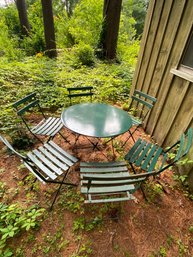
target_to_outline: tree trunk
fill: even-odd
[[[20,23],[21,27],[21,31],[22,35],[29,36],[30,26],[28,21],[27,12],[26,4],[25,0],[16,0],[16,4],[19,16]]]
[[[122,0],[104,0],[103,15],[103,25],[102,29],[98,46],[100,50],[100,54],[99,52],[100,57],[105,58],[111,60],[116,58],[116,51],[118,36],[119,27],[121,10]]]
[[[53,58],[57,56],[56,47],[55,37],[54,24],[52,6],[52,0],[41,0],[42,6],[43,16],[44,26],[44,30],[46,45],[46,55],[51,58]]]

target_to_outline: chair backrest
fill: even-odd
[[[37,108],[38,110],[42,115],[45,119],[45,116],[40,106],[39,101],[36,97],[36,93],[34,92],[30,94],[19,100],[12,105],[14,109],[15,109],[17,113],[21,118],[29,130],[30,130],[30,128],[28,124],[28,121],[25,116],[26,113],[33,108]]]
[[[26,156],[22,155],[13,148],[11,144],[10,144],[6,138],[0,135],[0,141],[1,141],[6,145],[9,150],[10,150],[19,157],[24,160],[28,159],[27,158]]]
[[[193,138],[193,132],[192,128],[189,128],[186,133],[184,133],[181,135],[180,140],[179,140],[165,151],[164,152],[164,157],[162,163],[162,164],[157,172],[158,173],[159,173],[172,166],[181,159],[187,155],[191,147]],[[171,159],[170,158],[170,154],[171,154],[176,156]],[[169,162],[166,162],[167,161]]]
[[[70,104],[72,104],[71,98],[72,100],[72,98],[85,97],[90,97],[90,101],[92,102],[92,96],[94,95],[93,91],[93,87],[91,86],[86,86],[82,87],[73,87],[67,88],[68,92],[68,96],[70,100]]]
[[[138,90],[135,90],[131,98],[132,98],[132,100],[129,108],[133,115],[134,116],[140,117],[143,121],[146,118],[149,112],[153,107],[157,100],[156,98],[149,95]]]

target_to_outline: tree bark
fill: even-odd
[[[118,36],[119,27],[121,10],[122,0],[104,0],[103,15],[103,25],[102,29],[98,46],[99,46],[100,52],[100,57],[105,58],[111,60],[116,58],[116,51]]]
[[[30,28],[29,21],[28,23],[27,11],[26,4],[25,0],[16,0],[16,4],[19,16],[20,23],[21,27],[21,31],[22,35],[29,36]]]
[[[54,26],[53,14],[52,7],[52,0],[41,0],[42,6],[43,15],[44,27],[44,31],[46,46],[46,55],[51,58],[53,58],[57,56],[56,47],[55,35]]]

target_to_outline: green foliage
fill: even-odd
[[[39,224],[40,217],[41,217],[44,211],[44,209],[38,209],[34,206],[29,207],[31,208],[25,209],[21,208],[18,204],[6,205],[2,203],[0,205],[0,237],[1,235],[0,244],[0,255],[7,256],[11,256],[11,250],[8,248],[5,249],[7,240],[16,236],[23,231],[28,231],[38,226]],[[5,254],[7,255],[2,255]]]
[[[102,16],[103,0],[81,0],[76,6],[72,17],[69,22],[69,32],[72,36],[74,39],[75,43],[83,42],[92,46],[96,46],[98,41],[102,23]]]
[[[80,67],[82,65],[90,66],[93,65],[94,61],[94,51],[91,47],[91,46],[82,42],[81,42],[73,48],[75,56],[75,66]]]
[[[22,62],[17,61],[11,62],[0,58],[0,83],[1,87],[0,96],[1,105],[0,118],[0,130],[3,132],[9,133],[13,131],[15,135],[20,131],[26,131],[26,128],[22,124],[21,120],[17,116],[12,107],[12,103],[34,91],[38,93],[41,105],[45,111],[52,112],[56,112],[58,109],[58,116],[61,112],[61,109],[69,104],[66,88],[84,85],[89,85],[94,87],[95,96],[94,96],[97,101],[110,102],[116,103],[114,102],[127,101],[132,80],[133,70],[125,63],[110,65],[102,62],[96,61],[94,67],[88,67],[81,65],[78,68],[74,67],[74,55],[70,51],[65,51],[60,54],[56,60],[51,60],[41,55],[33,57],[24,58]]]

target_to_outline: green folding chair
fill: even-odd
[[[135,90],[131,98],[131,102],[129,108],[129,113],[132,120],[132,127],[136,127],[135,128],[132,132],[129,130],[129,135],[122,146],[124,146],[131,136],[134,142],[135,142],[133,135],[138,128],[144,123],[147,118],[150,111],[153,107],[157,100],[157,99],[149,95],[138,90]]]
[[[54,138],[54,136],[58,133],[62,136],[64,140],[70,144],[70,143],[60,132],[60,131],[63,127],[63,125],[60,118],[54,117],[46,117],[39,103],[39,101],[36,96],[36,93],[34,92],[19,100],[13,104],[13,106],[16,111],[18,115],[22,120],[25,125],[31,134],[35,137],[42,143],[43,143],[38,136],[48,136],[48,141]],[[36,109],[41,115],[42,119],[38,124],[32,125],[27,115],[28,112],[34,110],[32,109]]]
[[[25,156],[16,151],[8,141],[7,139],[0,135],[0,140],[15,154],[21,159],[26,167],[35,177],[34,183],[37,179],[45,184],[46,183],[59,184],[59,186],[53,201],[51,205],[50,209],[52,209],[60,190],[62,185],[76,186],[75,184],[63,181],[66,179],[71,167],[77,163],[78,159],[73,156],[65,151],[51,140],[43,145],[29,152]]]
[[[161,147],[155,144],[146,141],[139,138],[133,146],[125,156],[125,160],[129,162],[134,173],[135,174],[146,172],[150,174],[158,175],[159,174],[173,165],[186,155],[187,155],[189,151],[192,144],[192,140],[193,134],[192,128],[189,128],[187,133],[183,133],[178,141],[170,147],[165,150]],[[135,167],[138,167],[137,172]],[[172,159],[170,158],[176,156]]]
[[[90,102],[92,102],[92,96],[94,95],[93,88],[92,86],[84,86],[82,87],[69,87],[67,88],[68,92],[68,96],[70,100],[70,106],[72,103],[72,97],[73,99],[75,98],[86,97],[90,97]]]

